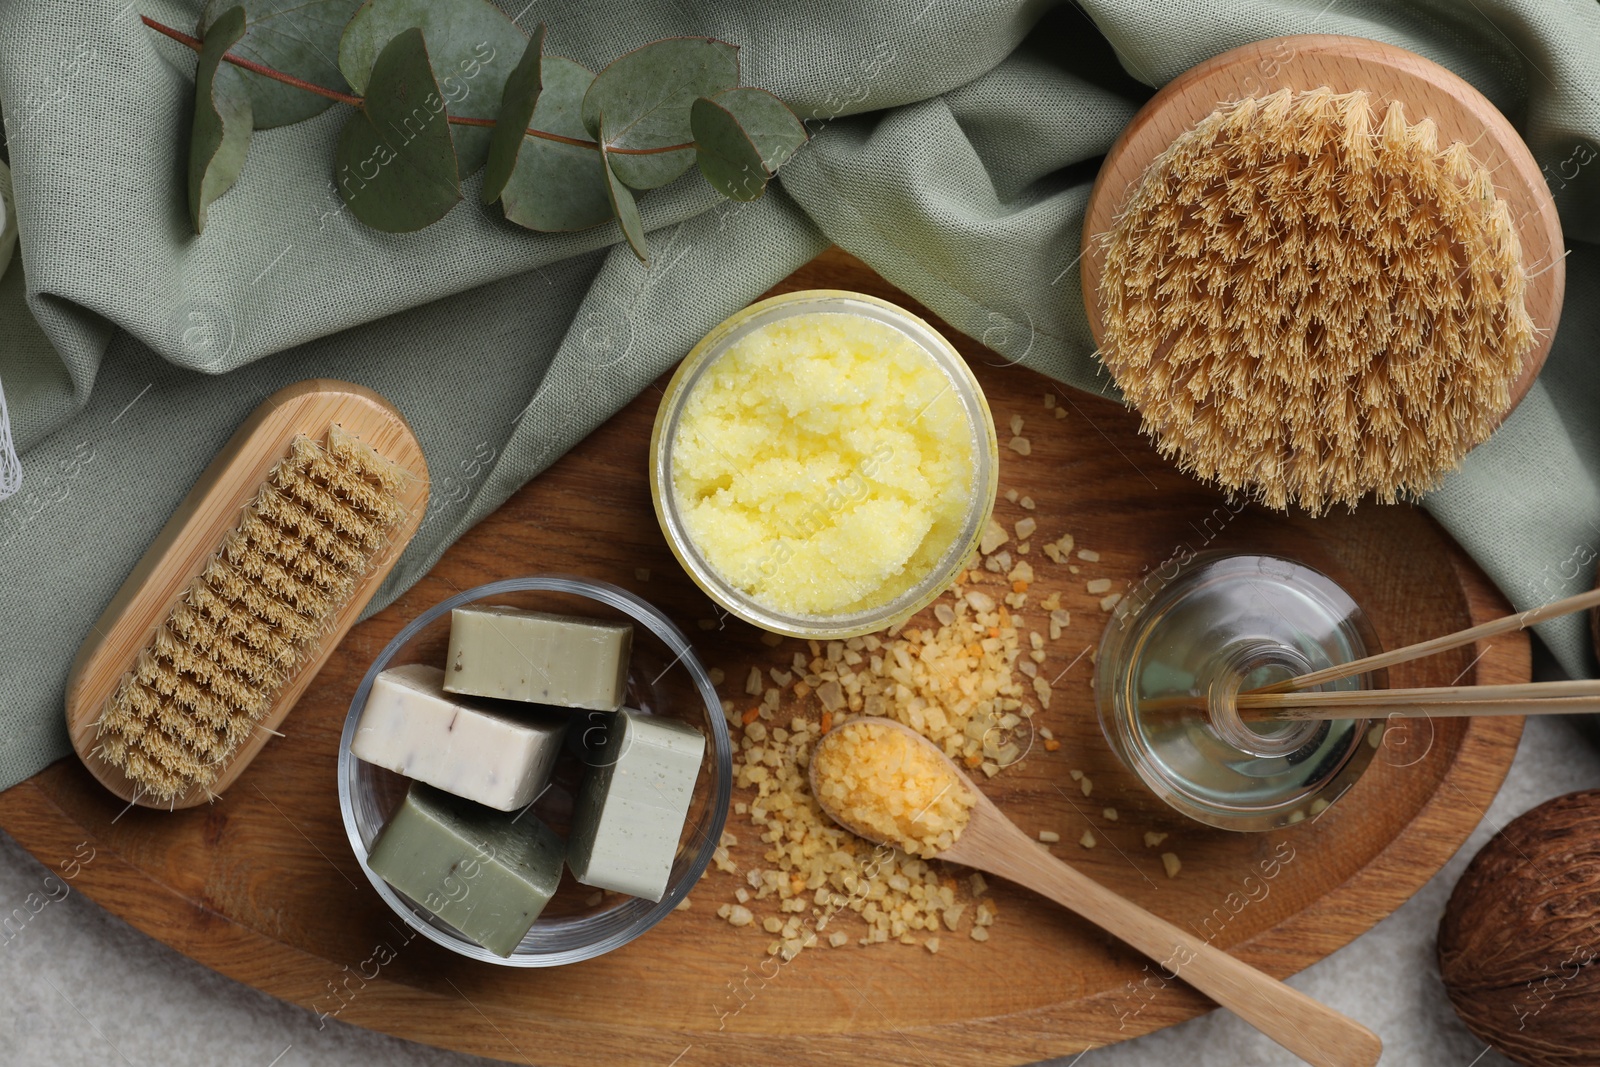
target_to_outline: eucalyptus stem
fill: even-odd
[[[330,99],[358,107],[363,103],[362,98],[311,83],[299,78],[230,53],[223,55],[224,60],[244,69],[302,90]],[[149,27],[199,53],[204,41],[158,22],[147,16],[141,15],[141,21]]]
[[[312,83],[228,52],[222,58],[226,61],[251,72],[301,90],[358,108],[364,104],[363,98]],[[204,44],[202,40],[141,14],[141,21],[150,28],[198,53]],[[527,127],[525,135],[597,151],[602,146],[595,141],[571,137]],[[696,148],[694,141],[686,143],[642,149],[618,147],[607,149],[614,155],[650,155]],[[446,114],[447,122],[458,125],[493,128],[496,120]]]

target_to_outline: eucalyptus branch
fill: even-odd
[[[666,185],[694,167],[720,194],[739,201],[759,198],[778,167],[808,138],[805,126],[781,100],[762,89],[740,86],[737,46],[707,37],[674,37],[652,42],[618,57],[597,74],[571,59],[544,53],[545,26],[527,34],[489,0],[365,0],[350,15],[351,0],[209,0],[193,35],[141,15],[143,25],[196,52],[194,113],[188,152],[188,207],[195,233],[203,232],[210,206],[229,190],[244,170],[254,131],[307,121],[339,102],[350,108],[333,151],[333,185],[355,219],[390,234],[417,231],[449,215],[463,197],[463,177],[482,171],[477,197],[516,225],[539,232],[571,232],[615,222],[639,259],[649,261],[637,194]],[[471,92],[480,118],[449,114]],[[224,63],[257,77],[236,76]]]
[[[229,52],[221,58],[226,61],[257,74],[332,100],[359,107],[363,102],[362,98],[317,85],[283,72],[278,71]],[[204,41],[141,14],[141,21],[147,26],[198,53],[202,50]]]
[[[310,93],[355,107],[362,107],[364,98],[318,85],[229,52],[220,57],[225,61],[248,71]],[[199,53],[203,47],[204,41],[141,14],[141,20],[146,26]],[[596,141],[571,137],[527,127],[525,135],[596,151],[601,147]],[[694,141],[648,148],[615,147],[608,150],[615,154],[628,155],[651,155],[697,148]],[[497,125],[496,120],[453,115],[446,115],[447,121],[456,125],[493,128]]]

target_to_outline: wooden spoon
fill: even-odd
[[[1167,974],[1180,977],[1310,1064],[1320,1067],[1368,1067],[1378,1062],[1382,1047],[1379,1037],[1360,1024],[1147,911],[1047,853],[994,805],[962,770],[929,741],[904,725],[881,719],[869,720],[903,732],[944,763],[949,774],[976,797],[968,822],[952,846],[932,857],[959,864],[1013,881],[1051,899],[1159,962]],[[819,787],[817,757],[830,735],[851,725],[847,722],[823,737],[814,748],[808,774],[813,793],[823,810],[842,826],[878,844],[891,844],[861,831],[828,806]]]

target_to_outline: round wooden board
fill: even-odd
[[[1109,230],[1145,169],[1170,143],[1224,103],[1250,96],[1266,96],[1282,88],[1304,91],[1326,86],[1339,93],[1368,90],[1383,103],[1400,100],[1410,123],[1428,117],[1436,123],[1441,146],[1460,139],[1493,175],[1497,194],[1507,202],[1529,275],[1524,302],[1538,333],[1512,391],[1511,411],[1521,401],[1545,362],[1559,321],[1564,292],[1564,245],[1558,213],[1543,174],[1520,135],[1486,97],[1459,76],[1413,52],[1372,40],[1336,35],[1299,35],[1254,42],[1220,54],[1193,67],[1163,87],[1132,119],[1107,154],[1090,196],[1083,228],[1082,291],[1096,345],[1104,344],[1098,292],[1104,265],[1104,244],[1098,239]]]
[[[557,970],[515,971],[476,964],[404,935],[356,865],[341,828],[334,775],[338,738],[350,698],[371,658],[408,619],[454,591],[507,575],[566,570],[634,588],[676,618],[737,696],[750,665],[782,666],[802,644],[765,647],[754,630],[718,616],[673,561],[654,521],[646,485],[646,451],[659,382],[453,546],[430,574],[391,607],[353,629],[266,750],[216,806],[172,813],[124,809],[70,758],[0,795],[0,824],[49,866],[87,839],[98,852],[74,886],[145,932],[230,976],[316,1012],[418,1041],[505,1060],[550,1064],[741,1065],[779,1061],[849,1065],[862,1062],[1023,1063],[1134,1037],[1207,1011],[1210,1003],[1176,982],[1162,989],[1140,956],[1047,902],[1004,883],[992,887],[1000,913],[988,944],[946,933],[939,955],[897,944],[815,949],[780,967],[765,955],[769,934],[730,927],[713,914],[742,881],[714,870],[692,894],[693,905],[636,942],[598,960]],[[1228,510],[1219,497],[1163,464],[1137,432],[1137,416],[1111,402],[1071,392],[956,335],[1002,425],[1022,415],[1032,455],[1003,449],[1002,485],[1033,497],[1033,512],[1002,498],[996,515],[1008,526],[1031,514],[1044,540],[1069,531],[1103,558],[1058,581],[1074,621],[1046,650],[1057,693],[1042,720],[1064,741],[1058,752],[1036,750],[985,788],[1025,829],[1057,829],[1061,853],[1099,880],[1276,976],[1290,975],[1352,940],[1416,892],[1469,836],[1510,766],[1522,725],[1516,718],[1427,721],[1379,756],[1360,784],[1324,815],[1282,832],[1240,836],[1187,823],[1146,792],[1105,747],[1092,708],[1090,657],[1105,616],[1080,583],[1098,575],[1129,582],[1184,547],[1272,547],[1333,571],[1368,610],[1387,648],[1458,628],[1510,610],[1482,575],[1424,513],[1408,507],[1371,507],[1318,520]],[[1525,635],[1392,669],[1393,686],[1526,681],[1531,668]],[[778,288],[838,287],[876,293],[928,314],[852,258],[831,250]],[[729,816],[740,868],[761,866],[761,846],[744,816]],[[1182,874],[1166,879],[1156,851],[1181,855]],[[1091,803],[1068,776],[1081,768],[1095,782]],[[1142,847],[1145,830],[1170,833],[1159,851]],[[1074,844],[1087,824],[1101,841],[1092,851]],[[1288,854],[1273,878],[1262,880],[1261,862]],[[1053,419],[1046,393],[1068,413]],[[1042,576],[1053,565],[1032,552]]]

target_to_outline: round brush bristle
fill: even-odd
[[[1281,510],[1293,502],[1313,513],[1372,494],[1386,503],[1430,489],[1493,429],[1510,405],[1511,388],[1534,341],[1534,326],[1522,302],[1526,280],[1520,244],[1489,173],[1460,141],[1441,148],[1433,122],[1408,123],[1398,100],[1379,111],[1367,92],[1336,94],[1324,88],[1227,103],[1178,138],[1146,169],[1105,238],[1105,264],[1098,291],[1105,326],[1101,357],[1162,453],[1203,479]]]

